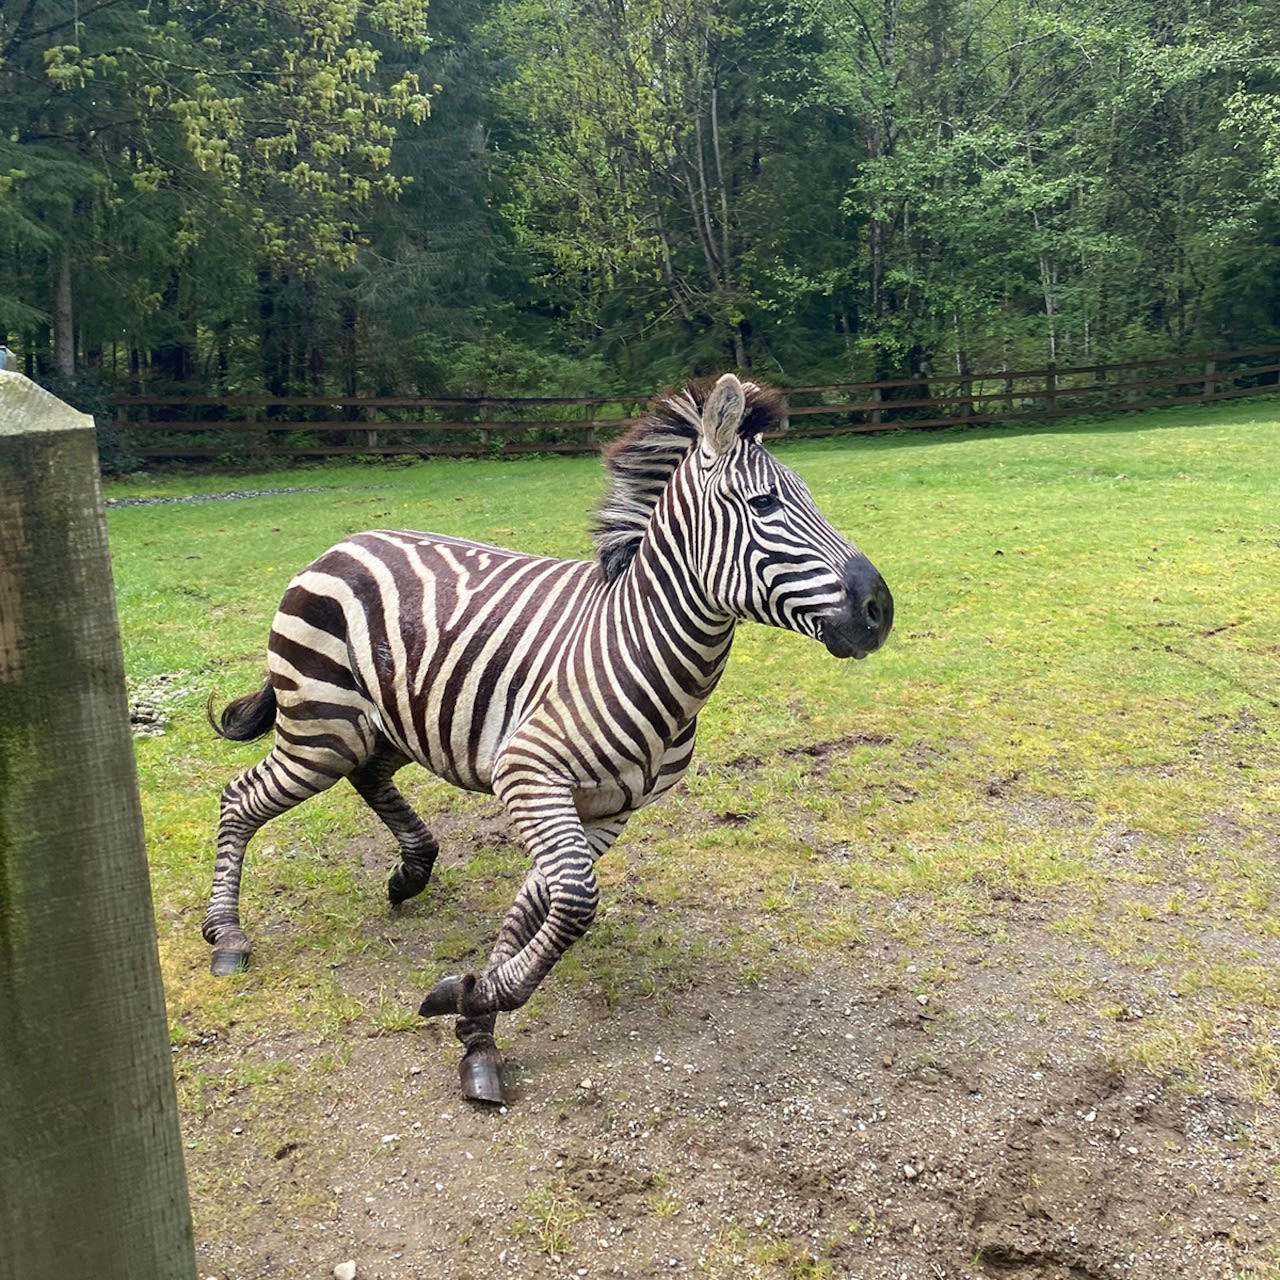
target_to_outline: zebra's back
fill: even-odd
[[[491,791],[495,757],[550,678],[562,653],[605,588],[594,563],[537,556],[429,533],[380,529],[357,534],[329,549],[292,579],[280,605],[269,642],[269,664],[281,711],[292,732],[345,738],[355,750],[379,733],[410,758],[452,783],[473,790]]]

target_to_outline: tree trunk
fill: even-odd
[[[195,357],[195,326],[186,313],[177,271],[172,271],[161,295],[161,307],[168,319],[167,329],[172,335],[172,339],[152,350],[151,366],[157,380],[167,392],[187,392],[194,375],[197,371]]]
[[[886,289],[887,261],[893,229],[892,219],[873,214],[870,226],[870,284],[871,312],[879,326],[890,313],[890,300]],[[895,149],[897,133],[896,105],[891,93],[874,106],[871,126],[867,138],[868,158],[874,161],[892,155]],[[882,0],[876,68],[887,84],[892,82],[896,65],[898,0]],[[886,376],[881,366],[881,358],[877,356],[876,378]]]
[[[358,307],[355,298],[349,294],[343,296],[340,304],[341,362],[341,384],[344,396],[355,397],[359,390],[358,367]]]
[[[92,421],[16,374],[0,374],[0,1029],[0,1276],[7,1280],[138,1280],[141,1276],[195,1280],[195,1257],[116,616]]]
[[[75,348],[72,304],[73,300],[71,262],[69,250],[64,249],[59,260],[55,285],[54,308],[54,365],[57,373],[67,380],[75,376]]]
[[[258,272],[258,301],[259,351],[262,364],[263,384],[270,395],[285,396],[290,394],[289,347],[287,336],[286,307],[283,297],[283,282],[277,280],[265,271]]]
[[[1039,264],[1047,329],[1048,357],[1051,363],[1057,361],[1058,347],[1056,298],[1056,269],[1044,253],[1039,254]]]

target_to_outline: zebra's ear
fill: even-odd
[[[734,443],[746,412],[746,396],[741,381],[732,373],[726,373],[720,377],[704,403],[701,419],[701,447],[712,460],[721,455]]]

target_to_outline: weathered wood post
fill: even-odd
[[[1053,418],[1057,413],[1057,397],[1058,393],[1057,372],[1056,362],[1049,362],[1045,372],[1045,395],[1046,409],[1045,414],[1046,418]]]
[[[5,1280],[130,1280],[195,1277],[194,1248],[107,542],[92,422],[17,373],[0,373],[0,1279]]]

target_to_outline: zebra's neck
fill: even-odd
[[[691,505],[699,496],[676,478],[656,505],[640,547],[628,568],[611,586],[607,602],[609,643],[642,683],[658,694],[679,728],[696,716],[719,682],[729,656],[736,624],[734,618],[712,603],[700,579],[691,548]]]

